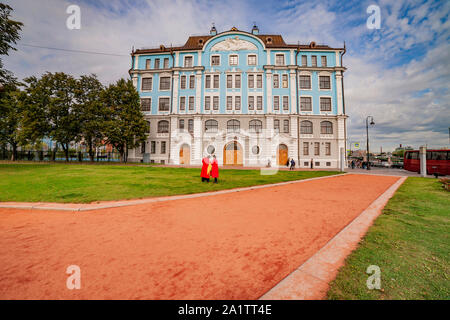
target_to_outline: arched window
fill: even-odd
[[[249,128],[251,132],[253,132],[260,133],[262,130],[262,122],[259,120],[251,120],[249,123]]]
[[[302,121],[300,125],[301,127],[301,134],[312,134],[313,132],[313,125],[311,121],[310,121],[304,120],[306,121]]]
[[[227,130],[230,132],[239,132],[240,128],[240,122],[237,120],[236,120],[232,119],[234,120],[229,120],[227,123]]]
[[[150,133],[150,121],[146,121],[147,126],[146,127],[146,133]]]
[[[205,132],[217,132],[218,128],[218,122],[216,120],[210,119],[212,120],[207,120],[205,123]]]
[[[158,133],[168,133],[169,131],[169,122],[165,120],[163,120],[158,122]]]
[[[321,134],[333,134],[333,126],[331,122],[329,121],[322,121],[321,124]]]

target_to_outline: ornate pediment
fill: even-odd
[[[233,38],[227,38],[226,40],[219,42],[212,47],[210,51],[229,51],[250,50],[257,50],[257,46],[252,43],[248,41],[240,39],[237,36]]]

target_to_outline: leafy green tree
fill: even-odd
[[[108,86],[103,95],[103,101],[109,113],[109,117],[105,124],[105,132],[106,142],[115,147],[120,154],[122,163],[127,161],[127,150],[137,147],[146,140],[146,134],[147,124],[140,110],[140,98],[138,93],[134,87],[131,80],[121,79],[114,84]]]
[[[97,78],[96,75],[90,75],[88,76],[81,76],[81,78],[77,80],[77,86],[75,94],[79,115],[81,139],[87,144],[89,156],[91,161],[94,161],[95,152],[94,151],[96,146],[99,145],[104,137],[103,130],[109,114],[108,110],[102,102],[101,97],[105,88]]]
[[[23,25],[21,22],[15,21],[10,19],[11,13],[13,9],[8,5],[0,3],[0,55],[8,55],[8,50],[16,50],[13,46],[21,38],[19,33],[21,30]],[[6,87],[11,84],[15,85],[17,84],[17,80],[12,73],[4,69],[2,60],[0,57],[0,91]]]
[[[65,155],[66,161],[69,161],[69,147],[71,142],[78,141],[80,134],[80,117],[79,110],[76,106],[75,96],[77,88],[77,82],[73,77],[64,73],[46,73],[39,80],[35,77],[26,78],[25,81],[28,85],[27,90],[26,108],[24,114],[24,134],[30,142],[35,142],[45,137],[49,137],[54,141],[61,145]]]
[[[17,149],[21,141],[22,136],[21,133],[21,123],[23,115],[23,111],[24,93],[17,89],[15,90],[8,90],[0,97],[0,141],[4,144],[9,144],[12,148],[12,153],[11,160],[13,161],[17,160]]]

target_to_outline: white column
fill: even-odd
[[[427,176],[426,163],[426,152],[427,154],[426,148],[425,146],[421,146],[419,150],[420,162],[420,171],[421,177],[425,177]]]
[[[179,155],[177,151],[177,146],[178,146],[177,142],[179,138],[178,135],[178,129],[177,120],[178,120],[177,116],[171,116],[170,119],[170,128],[171,132],[169,144],[170,148],[170,153],[169,164],[179,164]]]
[[[180,66],[179,63],[179,52],[176,52],[175,55],[175,67],[179,67]]]
[[[296,87],[296,74],[294,70],[290,70],[290,96],[291,98],[290,113],[293,114],[297,113],[297,106]]]
[[[192,148],[192,154],[191,158],[192,160],[192,164],[201,164],[201,160],[203,155],[202,144],[202,121],[200,116],[195,116],[194,119],[194,136]]]
[[[342,81],[342,75],[341,71],[336,71],[336,96],[337,102],[336,100],[337,106],[337,113],[338,115],[342,115],[343,113],[343,108]]]
[[[270,49],[267,49],[267,53],[266,62],[267,65],[271,65],[270,58]]]
[[[266,90],[267,108],[267,113],[272,113],[273,111],[273,106],[272,87],[272,72],[270,69],[266,71]]]
[[[196,103],[195,101],[196,107],[195,106],[196,113],[200,113],[201,107],[201,95],[202,77],[202,73],[201,71],[197,71],[196,74]]]
[[[202,66],[202,51],[200,50],[198,50],[198,66]]]
[[[178,96],[179,78],[179,72],[177,71],[175,71],[173,77],[173,95],[172,100],[173,98],[172,105],[172,113],[177,114],[178,112]]]
[[[336,157],[337,157],[338,168],[342,167],[341,166],[341,162],[340,151],[342,147],[345,150],[346,139],[345,134],[345,120],[343,117],[337,119],[337,147],[337,153]],[[342,165],[343,168],[347,168],[347,164],[344,162]],[[345,153],[344,155],[344,160],[345,158]]]

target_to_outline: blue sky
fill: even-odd
[[[311,41],[341,47],[345,40],[348,50],[344,58],[344,64],[348,69],[345,75],[345,92],[348,117],[349,141],[365,141],[365,116],[370,115],[374,116],[376,124],[371,130],[372,140],[371,146],[378,150],[382,146],[384,150],[392,149],[399,144],[417,146],[426,144],[430,147],[449,147],[450,108],[449,104],[450,56],[450,1],[416,1],[394,0],[366,1],[272,1],[140,0],[106,1],[72,0],[15,0],[6,2],[15,9],[14,18],[25,23],[18,51],[5,58],[5,66],[20,78],[41,74],[46,71],[64,71],[75,75],[96,73],[105,84],[126,76],[130,65],[129,53],[132,47],[156,47],[162,44],[182,45],[190,34],[207,34],[213,21],[219,32],[235,26],[239,29],[249,31],[255,21],[262,33],[281,34],[288,43],[307,43]],[[66,25],[66,8],[71,4],[78,4],[81,9],[81,30],[67,30]],[[381,13],[381,26],[379,30],[366,28],[366,21],[369,16],[365,9],[372,4],[379,5]],[[71,53],[27,47],[23,44],[118,54],[124,56],[106,56]]]

